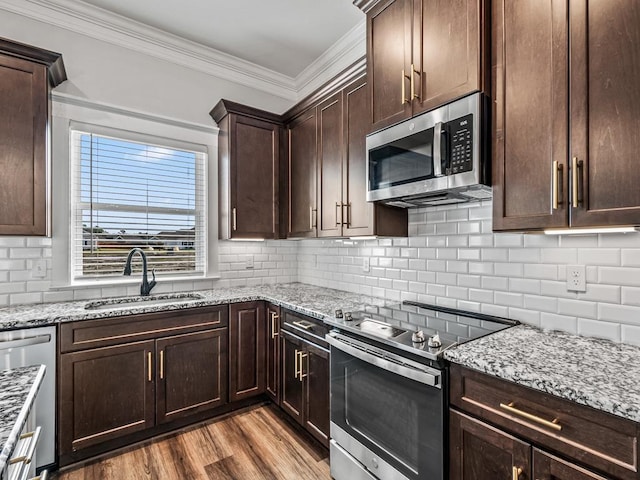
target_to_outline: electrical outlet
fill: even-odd
[[[45,278],[46,276],[46,260],[42,259],[40,259],[33,262],[32,273],[31,272],[32,278]]]
[[[567,291],[580,292],[586,292],[586,267],[583,265],[570,265],[566,267],[566,277]]]
[[[253,269],[254,267],[254,259],[252,255],[247,255],[245,261],[245,269]]]
[[[363,260],[362,264],[362,268],[363,272],[369,272],[370,270],[370,258],[368,257],[364,257]]]

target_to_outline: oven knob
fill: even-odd
[[[442,344],[438,333],[436,333],[436,334],[428,339],[428,346],[433,348],[437,348],[441,346]]]
[[[341,309],[336,309],[335,312],[335,318],[339,318],[339,319],[343,318],[343,313]]]
[[[418,330],[415,332],[413,332],[412,337],[412,342],[415,343],[424,343],[425,339],[424,333],[422,330]]]
[[[350,312],[345,312],[344,315],[344,320],[347,321],[351,321],[353,320],[352,313]]]
[[[373,467],[373,468],[378,469],[378,461],[376,457],[373,457],[371,463]]]

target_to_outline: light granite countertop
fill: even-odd
[[[557,331],[544,331],[528,325],[519,325],[459,346],[445,352],[445,358],[450,361],[506,380],[634,421],[640,422],[640,347],[616,343],[606,340],[580,336]]]
[[[319,319],[329,316],[333,317],[335,310],[340,307],[343,311],[361,310],[367,305],[385,305],[385,299],[299,283],[258,286],[207,290],[177,294],[161,294],[148,297],[124,297],[120,299],[106,299],[99,301],[81,301],[26,305],[0,309],[0,330],[16,329],[48,325],[64,322],[173,310],[258,300],[264,300]],[[183,296],[158,305],[150,305],[147,300],[164,299],[174,296]],[[105,303],[113,305],[95,310],[85,309],[88,303]],[[195,294],[202,298],[197,299],[189,298]],[[132,299],[137,301],[129,303]]]
[[[45,365],[32,366],[0,371],[0,475],[4,470],[8,460],[11,456],[34,403],[37,393],[45,373]]]

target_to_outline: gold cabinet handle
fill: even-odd
[[[275,312],[270,312],[271,316],[271,338],[274,339],[277,335],[278,337],[279,333],[276,328],[276,324],[279,318],[278,314]]]
[[[314,225],[314,212],[318,211],[311,206],[309,208],[310,214],[310,218],[309,216],[310,221],[309,226],[310,228],[308,229],[313,230],[317,225],[317,221]]]
[[[237,229],[237,212],[236,208],[233,208],[232,211],[232,227],[233,231],[236,231]]]
[[[338,220],[338,216],[342,217],[342,207],[342,203],[337,202],[335,203],[336,209],[335,211],[336,215],[336,226],[339,226],[343,224],[342,219],[339,221]]]
[[[411,67],[411,83],[410,81],[411,87],[411,99],[415,99],[415,98],[419,99],[419,95],[415,93],[415,82],[414,78],[416,74],[420,75],[419,71],[415,70],[414,64],[412,62]]]
[[[309,330],[313,329],[314,325],[309,323],[304,322],[294,321],[292,324],[305,330]]]
[[[519,467],[513,466],[512,473],[512,480],[519,480],[520,475],[523,473],[523,469]]]
[[[563,166],[557,161],[553,161],[552,173],[553,177],[552,202],[554,210],[557,210],[562,202],[560,198],[560,193],[562,174]]]
[[[410,99],[406,99],[406,94],[405,83],[407,79],[410,79],[410,77],[406,75],[406,73],[405,69],[402,69],[401,74],[401,104],[403,105],[406,103],[410,103]]]
[[[300,353],[296,348],[294,353],[295,357],[294,372],[294,377],[297,378],[298,378],[299,372],[299,353]]]
[[[519,416],[537,423],[557,431],[562,431],[562,426],[558,423],[558,419],[556,418],[551,421],[544,419],[540,417],[521,410],[515,407],[514,401],[508,404],[500,403],[500,408],[501,408],[515,415]]]
[[[299,377],[298,377],[301,382],[303,381],[303,378],[307,377],[308,373],[303,373],[304,369],[304,365],[303,360],[304,358],[308,358],[308,353],[305,353],[301,351],[299,355],[300,357],[299,363],[300,367],[299,372]]]
[[[148,381],[151,382],[152,380],[152,354],[151,352],[147,352],[147,369]]]
[[[160,350],[159,354],[160,360],[160,379],[163,379],[164,377],[164,350]]]

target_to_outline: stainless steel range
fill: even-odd
[[[361,312],[336,312],[336,318],[324,321],[335,327],[326,337],[331,347],[331,475],[336,480],[415,480],[419,479],[442,480],[446,477],[445,460],[447,436],[447,369],[441,354],[449,347],[513,326],[518,322],[496,317],[410,302],[393,306],[368,308]]]

